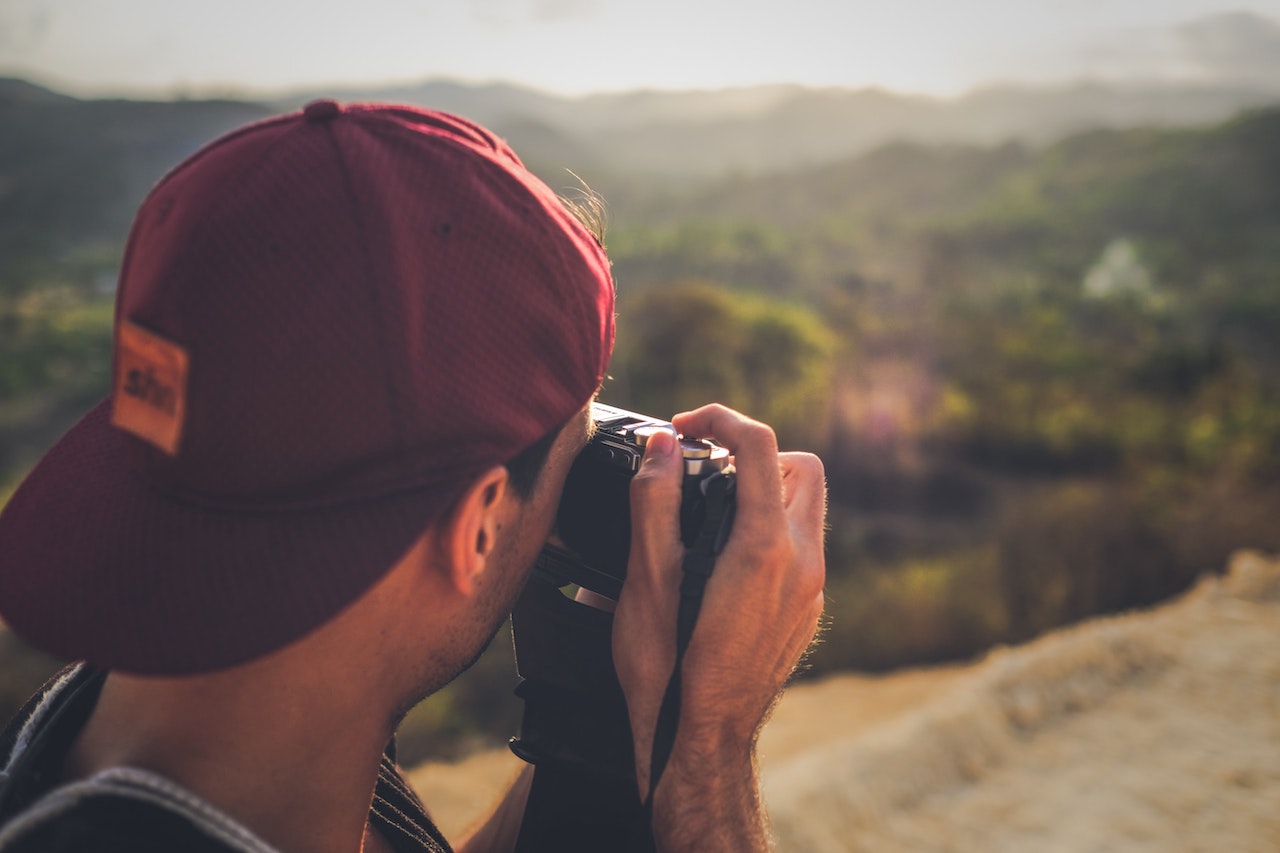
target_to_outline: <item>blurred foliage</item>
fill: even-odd
[[[12,294],[0,294],[0,498],[13,489],[20,472],[29,467],[58,435],[108,391],[111,357],[112,296],[63,282],[53,282]]]
[[[784,447],[816,450],[827,464],[831,501],[827,630],[809,662],[810,673],[848,667],[879,669],[969,656],[1093,614],[1149,605],[1186,587],[1198,573],[1219,570],[1236,547],[1280,550],[1280,141],[1280,112],[1272,109],[1199,130],[1090,131],[1039,150],[1012,144],[985,149],[897,144],[839,165],[678,188],[622,187],[607,240],[619,288],[619,338],[604,401],[662,416],[715,399],[775,424]],[[89,149],[77,151],[66,116],[56,141],[23,132],[0,140],[0,496],[107,384],[111,291],[124,227],[118,197],[137,193],[142,160],[121,154],[138,132],[124,112],[94,129]],[[472,671],[410,714],[400,732],[405,758],[454,754],[480,732],[505,737],[517,724],[508,643],[499,640]],[[42,146],[51,146],[50,162],[29,171]],[[9,703],[30,688],[4,687]],[[18,684],[21,663],[5,666]]]
[[[717,363],[739,333],[727,303],[763,293],[783,304],[804,303],[838,343],[825,351],[826,400],[807,404],[817,429],[789,444],[819,451],[827,464],[833,506],[829,553],[831,627],[811,662],[811,671],[850,666],[877,668],[963,657],[1093,614],[1152,604],[1186,587],[1199,572],[1218,570],[1234,547],[1280,548],[1280,317],[1280,112],[1273,109],[1200,130],[1091,131],[1035,152],[1016,145],[980,150],[899,144],[839,166],[699,188],[646,209],[609,235],[621,293],[639,295],[620,309],[620,343],[630,321],[639,321],[638,345],[619,346],[616,392],[659,412],[718,395],[769,421],[779,416],[737,388],[741,372]],[[663,367],[700,360],[702,375]],[[675,334],[672,340],[645,328],[656,319]],[[710,281],[731,297],[707,297]],[[683,311],[702,312],[712,332]]]
[[[998,558],[990,547],[959,549],[934,557],[916,556],[889,564],[863,563],[858,572],[833,572],[827,587],[827,616],[820,640],[806,663],[810,673],[852,668],[876,670],[953,659],[953,649],[984,649],[1007,636],[1008,617],[1000,597]]]
[[[665,289],[643,292],[621,300],[618,307],[618,336],[612,376],[604,392],[607,398],[631,409],[664,417],[715,400],[751,413],[774,425],[779,434],[794,444],[810,446],[825,440],[836,338],[812,309],[764,297],[731,292],[706,282],[682,280]]]

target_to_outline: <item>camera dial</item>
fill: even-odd
[[[728,449],[704,439],[686,438],[677,434],[672,426],[642,426],[632,432],[636,446],[642,448],[646,447],[650,437],[657,432],[667,432],[677,436],[684,461],[685,472],[686,476],[703,476],[712,473],[725,471],[729,461],[729,453]]]

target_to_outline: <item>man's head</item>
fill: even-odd
[[[484,473],[505,464],[577,415],[600,384],[613,341],[612,286],[603,249],[499,139],[463,119],[409,108],[347,107],[321,101],[302,113],[255,124],[215,141],[163,179],[137,214],[122,270],[117,304],[115,392],[53,448],[0,516],[0,612],[21,635],[56,654],[133,672],[175,674],[221,668],[264,654],[315,628],[368,588]]]
[[[566,476],[593,429],[589,407],[512,462],[496,466],[476,477],[451,507],[432,523],[385,578],[329,627],[343,649],[355,652],[367,669],[375,659],[385,667],[380,682],[388,687],[400,714],[465,670],[489,644],[513,607],[552,528]],[[319,659],[331,660],[322,650]]]

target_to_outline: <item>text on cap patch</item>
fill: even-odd
[[[127,321],[121,321],[117,333],[115,387],[111,422],[115,426],[149,442],[172,456],[177,455],[185,419],[188,364],[188,354],[183,348]]]

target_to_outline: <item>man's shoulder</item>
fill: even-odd
[[[203,831],[186,816],[153,802],[113,791],[91,791],[69,791],[62,797],[56,792],[14,818],[3,829],[0,849],[6,853],[122,853],[156,853],[181,850],[193,853],[223,853],[245,849],[224,843]]]

